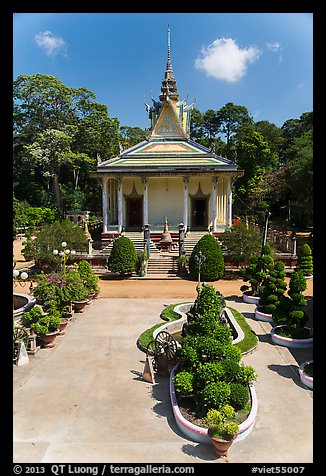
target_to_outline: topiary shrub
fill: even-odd
[[[243,409],[248,402],[250,397],[248,387],[246,387],[239,383],[231,383],[230,386],[230,405],[233,406],[236,411]]]
[[[313,274],[313,260],[311,247],[307,244],[304,244],[301,248],[301,250],[298,258],[297,269],[303,272],[304,276],[309,276]]]
[[[195,375],[196,385],[197,388],[204,388],[207,384],[211,383],[216,382],[223,379],[225,372],[224,367],[221,362],[214,363],[209,362],[202,364],[198,367]]]
[[[251,289],[246,285],[241,286],[240,290],[243,292],[250,290],[250,295],[255,296],[260,296],[261,286],[268,273],[269,268],[273,265],[272,248],[268,245],[264,245],[261,256],[252,255],[250,259],[249,265],[242,271],[242,277],[245,282],[250,281]]]
[[[306,279],[302,271],[295,270],[291,275],[289,285],[288,296],[281,296],[280,304],[276,310],[274,318],[277,324],[281,324],[286,325],[287,328],[285,332],[288,337],[295,338],[304,338],[307,333],[304,327],[308,320],[308,316],[304,310],[307,302],[303,293],[306,289]]]
[[[259,310],[266,313],[273,314],[276,310],[280,303],[281,298],[284,294],[286,290],[287,286],[285,279],[286,274],[285,269],[284,263],[278,260],[275,264],[271,264],[269,268],[267,276],[264,278],[262,283],[260,287],[260,293]]]
[[[220,380],[219,382],[214,382],[210,383],[204,387],[200,394],[202,401],[204,407],[208,409],[211,408],[220,409],[221,407],[229,402],[231,392],[229,384]]]
[[[78,264],[77,266],[77,270],[83,282],[84,286],[88,289],[89,293],[93,293],[99,291],[100,289],[99,284],[98,286],[99,277],[95,275],[89,262],[85,260],[81,260]]]
[[[137,257],[137,253],[133,242],[126,236],[122,235],[114,241],[112,249],[109,257],[108,264],[109,269],[114,273],[117,273],[121,275],[127,275],[132,273],[136,269]]]
[[[198,279],[198,267],[195,260],[195,256],[200,250],[206,259],[205,261],[201,266],[201,279],[204,281],[215,281],[220,279],[224,274],[224,259],[220,245],[217,239],[212,235],[206,234],[196,244],[191,254],[189,261],[189,268],[190,276],[194,279]]]

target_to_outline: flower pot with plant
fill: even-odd
[[[82,282],[88,291],[88,297],[91,299],[95,298],[98,294],[100,290],[98,283],[99,277],[95,275],[89,262],[83,259],[77,266],[77,270],[81,278]]]
[[[312,328],[306,327],[309,317],[305,311],[305,307],[307,302],[303,294],[306,288],[306,279],[302,271],[296,271],[291,274],[289,286],[288,296],[282,296],[279,305],[276,309],[274,315],[274,320],[277,324],[271,331],[271,337],[273,342],[279,345],[295,348],[303,348],[312,347],[313,343]]]
[[[208,430],[208,435],[219,457],[223,456],[227,456],[228,449],[229,449],[236,437],[239,430],[238,424],[234,421],[235,415],[235,410],[230,404],[226,404],[218,410],[214,409],[209,409],[205,418],[205,422],[209,425]]]
[[[137,255],[136,269],[139,276],[146,276],[147,272],[147,271],[149,256],[148,252],[145,249],[144,251],[138,252]]]
[[[33,329],[35,333],[39,336],[42,342],[42,346],[46,348],[52,348],[55,344],[55,337],[59,334],[60,318],[60,314],[57,310],[52,310],[52,312],[48,314],[44,315],[35,323],[31,324],[31,329]]]
[[[178,260],[179,272],[181,276],[185,276],[188,275],[188,271],[187,266],[189,262],[189,256],[185,255],[180,255],[178,258]]]
[[[71,294],[72,298],[72,302],[73,308],[76,313],[79,313],[84,312],[85,306],[87,305],[88,301],[87,297],[88,295],[88,291],[86,287],[81,283],[77,283],[72,293]]]

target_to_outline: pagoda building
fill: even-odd
[[[243,174],[234,163],[216,154],[211,150],[190,139],[190,121],[193,104],[187,105],[185,100],[181,101],[171,63],[170,32],[168,29],[168,45],[166,69],[158,102],[152,98],[152,106],[145,103],[149,122],[149,136],[146,140],[123,151],[116,157],[98,164],[96,173],[91,174],[102,182],[103,229],[102,239],[112,237],[124,231],[140,231],[146,226],[152,231],[163,229],[167,220],[170,230],[177,230],[182,222],[187,230],[201,230],[216,233],[225,231],[232,223],[232,186],[235,179]]]

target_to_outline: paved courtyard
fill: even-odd
[[[258,398],[258,413],[254,429],[248,437],[232,445],[227,459],[216,459],[213,447],[188,440],[176,427],[169,399],[167,378],[160,377],[154,386],[142,379],[146,355],[137,348],[136,341],[141,332],[160,321],[159,316],[166,304],[182,302],[188,299],[154,298],[100,298],[89,304],[85,313],[77,315],[74,321],[69,324],[65,335],[57,338],[57,345],[52,349],[42,349],[34,356],[30,356],[29,365],[13,368],[14,388],[13,392],[14,422],[14,462],[65,463],[208,463],[224,462],[237,463],[308,463],[313,461],[313,393],[300,383],[297,370],[299,363],[312,358],[312,350],[293,350],[273,345],[269,338],[270,324],[256,321],[253,317],[254,305],[246,304],[232,292],[227,298],[228,305],[244,313],[259,338],[259,346],[243,358],[244,362],[253,366],[259,375],[255,386]]]

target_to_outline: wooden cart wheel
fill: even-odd
[[[175,340],[168,331],[162,331],[157,334],[155,341],[156,340],[162,346],[167,357],[170,362],[175,356],[177,349],[177,344]]]

